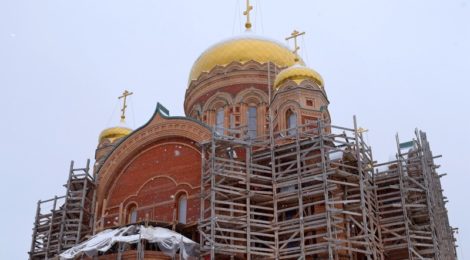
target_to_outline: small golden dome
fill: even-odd
[[[114,127],[108,128],[102,131],[99,137],[99,143],[100,143],[105,139],[110,139],[111,142],[113,142],[117,139],[126,136],[132,132],[132,129],[125,127],[121,127],[123,126],[119,127]]]
[[[203,53],[200,56],[195,62],[190,73],[189,81],[196,80],[204,72],[208,72],[217,66],[225,66],[233,62],[245,63],[249,61],[255,61],[261,63],[273,62],[275,64],[280,67],[288,67],[294,65],[296,62],[296,55],[286,46],[281,43],[271,40],[253,36],[249,34],[245,36],[229,39],[219,43],[211,47]],[[302,59],[298,63],[303,64]]]
[[[274,89],[278,89],[282,83],[288,80],[292,80],[299,84],[301,82],[307,79],[310,79],[317,83],[321,87],[325,86],[321,75],[312,69],[311,69],[299,64],[295,65],[283,70],[276,76],[274,84]]]

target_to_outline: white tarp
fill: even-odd
[[[336,151],[331,152],[329,155],[330,160],[339,160],[343,159],[344,151],[340,150],[336,150]]]
[[[195,242],[178,233],[165,228],[157,227],[146,227],[142,225],[133,225],[114,229],[105,230],[95,235],[86,241],[67,250],[60,254],[60,259],[72,259],[85,253],[88,256],[94,256],[101,252],[106,252],[116,243],[122,243],[135,244],[142,240],[145,240],[151,243],[156,243],[161,251],[165,254],[172,257],[173,257],[179,249],[182,259],[188,259],[193,256],[197,256],[199,245]]]

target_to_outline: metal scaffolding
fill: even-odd
[[[29,254],[31,259],[48,259],[57,255],[61,252],[79,243],[88,235],[93,234],[93,218],[95,194],[95,176],[89,175],[90,165],[90,160],[87,160],[86,168],[74,168],[74,161],[71,162],[68,180],[66,186],[66,195],[43,201],[38,201],[35,221],[34,223],[31,248]]]

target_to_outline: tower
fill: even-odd
[[[273,94],[271,108],[273,115],[273,126],[274,130],[286,129],[286,134],[292,134],[294,128],[303,125],[311,125],[320,119],[326,124],[331,123],[328,107],[329,102],[326,93],[323,80],[320,74],[300,63],[300,59],[297,53],[300,47],[297,46],[297,37],[306,33],[301,33],[294,31],[291,36],[285,39],[294,39],[295,44],[293,52],[297,63],[283,70],[276,76],[273,87]]]

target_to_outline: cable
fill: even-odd
[[[302,54],[305,58],[306,60],[306,65],[309,65],[310,64],[309,59],[309,55],[306,42],[305,40],[305,36],[303,34],[301,39],[303,47],[301,50],[302,50]]]
[[[129,101],[131,102],[129,102],[131,106],[132,116],[133,124],[132,128],[135,129],[136,126],[135,121],[135,114],[134,109],[133,98],[131,97],[129,97]]]
[[[119,100],[115,101],[115,104],[110,116],[109,117],[108,121],[107,122],[106,127],[109,127],[112,119],[114,118],[117,107],[119,103]]]

